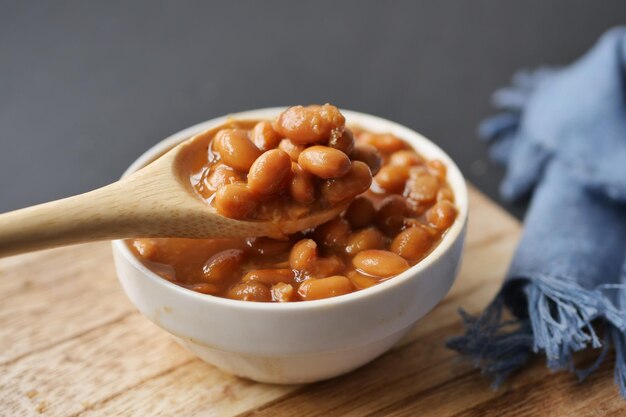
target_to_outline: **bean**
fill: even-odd
[[[256,269],[250,271],[246,273],[242,279],[243,282],[253,281],[262,283],[266,285],[274,285],[280,283],[291,283],[295,276],[294,270],[288,269]]]
[[[155,263],[152,265],[150,265],[150,269],[158,275],[167,280],[175,283],[179,284],[176,279],[177,273],[176,269],[172,265],[161,263]],[[190,276],[194,279],[196,279],[197,275],[196,271],[193,271]],[[186,283],[182,282],[181,285],[183,285]],[[198,279],[202,279],[202,277],[198,277]],[[201,271],[198,272],[201,273]]]
[[[417,153],[411,150],[401,150],[393,153],[390,157],[389,165],[408,166],[415,166],[420,165],[424,163],[424,159]]]
[[[292,241],[288,240],[279,240],[266,237],[254,237],[246,239],[246,243],[255,253],[259,255],[270,256],[275,256],[283,253],[288,252],[292,245]]]
[[[228,294],[228,298],[245,301],[268,302],[272,300],[272,297],[269,289],[264,285],[258,282],[246,282],[237,284],[229,289]]]
[[[380,169],[382,165],[382,159],[377,149],[372,146],[365,144],[356,144],[352,153],[350,157],[354,160],[362,161],[368,165],[370,169],[372,175],[376,175]]]
[[[409,227],[397,235],[392,242],[390,247],[391,251],[410,261],[416,261],[422,259],[429,251],[433,243],[433,239],[429,232],[422,227]]]
[[[246,181],[242,174],[224,163],[217,163],[211,167],[209,173],[205,178],[204,183],[208,190],[210,190],[214,192],[225,185]]]
[[[370,225],[374,220],[376,215],[376,211],[372,202],[365,197],[357,197],[349,206],[344,216],[346,219],[354,229],[359,229]]]
[[[302,106],[294,106],[287,109],[279,115],[274,123],[274,129],[280,134],[290,139],[297,144],[306,144],[323,142],[329,138],[333,130],[342,130],[344,127],[345,119],[338,108],[329,104],[321,105]]]
[[[204,264],[202,270],[204,279],[211,282],[222,281],[231,278],[234,273],[238,271],[244,256],[244,252],[239,249],[227,249],[216,254],[209,258]]]
[[[354,255],[364,250],[375,249],[384,249],[388,242],[386,237],[376,228],[370,227],[356,232],[351,235],[350,236],[345,247],[345,252],[350,255]]]
[[[306,147],[303,145],[297,145],[288,139],[282,139],[277,147],[287,153],[294,162],[297,162],[300,154]]]
[[[218,189],[215,195],[213,203],[218,212],[224,216],[236,219],[242,219],[247,217],[257,207],[257,198],[244,184],[229,184]]]
[[[409,170],[409,178],[412,179],[419,177],[417,176],[426,175],[430,175],[430,174],[426,166],[427,165],[418,165],[414,166],[411,166]]]
[[[332,255],[334,256],[326,257],[322,258],[322,256],[314,259],[313,266],[309,272],[313,275],[317,277],[326,277],[334,275],[342,272],[345,268],[343,261],[338,256]]]
[[[283,282],[275,284],[276,285],[272,286],[271,291],[272,301],[277,302],[288,302],[293,300],[295,293],[293,286],[287,283],[281,283]]]
[[[187,288],[193,291],[205,294],[209,294],[214,295],[218,293],[219,292],[219,288],[217,285],[209,283],[197,283],[189,285],[188,284]]]
[[[308,204],[312,203],[315,199],[315,184],[312,175],[305,171],[299,164],[292,162],[291,168],[292,170],[292,175],[289,187],[289,192],[292,198],[299,203]]]
[[[439,179],[443,181],[445,181],[446,177],[447,169],[443,162],[439,160],[435,159],[428,161],[427,166],[428,169],[430,173]]]
[[[368,143],[378,149],[381,153],[386,154],[390,154],[408,148],[408,144],[402,140],[390,134],[377,134],[366,132],[364,132],[361,137],[364,142]]]
[[[258,157],[251,167],[248,176],[248,186],[251,191],[262,196],[267,196],[276,194],[282,190],[287,184],[291,171],[291,160],[288,154],[281,150],[277,149],[273,149],[264,153]]]
[[[312,278],[308,279],[303,282],[298,289],[298,293],[303,300],[315,300],[333,297],[350,293],[354,290],[349,279],[344,276],[332,276],[320,279]]]
[[[439,182],[437,178],[429,174],[421,173],[411,178],[407,184],[407,196],[418,204],[431,203],[435,201],[439,187]]]
[[[438,190],[436,198],[436,201],[441,201],[445,200],[450,202],[454,202],[454,195],[452,191],[449,186],[445,185]]]
[[[421,222],[420,220],[412,218],[408,218],[406,219],[405,220],[405,226],[408,228],[415,227],[419,227],[426,231],[430,236],[433,240],[438,239],[440,236],[440,232],[436,229],[428,225]]]
[[[311,146],[300,153],[298,160],[299,165],[306,171],[320,178],[329,179],[342,177],[347,174],[351,166],[350,160],[346,154],[339,150],[324,146]]]
[[[402,193],[409,177],[409,168],[406,166],[388,165],[381,168],[379,172],[374,179],[377,185],[387,193]]]
[[[435,203],[426,213],[426,218],[430,225],[440,231],[446,230],[448,228],[452,225],[456,217],[456,209],[453,204],[446,200]]]
[[[306,272],[318,276],[327,276],[332,275],[342,270],[345,266],[339,257],[333,256],[326,258],[318,257],[317,250],[317,245],[315,241],[311,239],[301,239],[292,249],[289,256],[289,265],[292,269]]]
[[[362,274],[356,271],[351,271],[348,273],[348,277],[352,283],[354,287],[359,290],[371,287],[371,286],[376,285],[379,281],[377,278]]]
[[[147,260],[153,260],[157,257],[158,253],[158,245],[154,239],[143,238],[139,238],[132,241],[132,246],[138,254],[138,255]]]
[[[372,178],[370,169],[364,162],[358,161],[353,161],[349,172],[341,178],[328,180],[324,181],[321,186],[321,194],[324,199],[331,204],[335,204],[347,200],[351,199],[365,191],[369,188],[372,182]]]
[[[329,248],[344,246],[351,231],[349,223],[344,219],[338,216],[332,220],[317,227],[313,234],[317,242]]]
[[[354,149],[355,143],[354,136],[351,130],[346,128],[342,131],[336,130],[333,131],[329,140],[328,145],[330,147],[341,151],[347,155],[351,155]]]
[[[410,211],[406,199],[398,195],[389,195],[382,201],[377,218],[377,225],[386,235],[394,236],[403,228],[405,217],[409,215]]]
[[[231,167],[246,173],[257,158],[261,155],[261,151],[249,140],[247,131],[240,129],[222,129],[216,135],[214,139],[214,148],[220,154],[222,161]]]
[[[317,245],[315,241],[311,239],[302,239],[295,244],[291,250],[289,256],[289,263],[291,268],[299,270],[311,270],[314,266],[317,256]]]
[[[265,151],[272,149],[277,147],[281,139],[280,135],[276,132],[273,129],[270,122],[262,121],[256,124],[252,132],[252,141],[260,150]]]
[[[408,262],[400,256],[392,252],[381,250],[367,250],[359,253],[354,257],[352,262],[354,267],[360,272],[369,275],[383,278],[387,278],[399,274],[409,268]]]

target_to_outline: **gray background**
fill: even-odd
[[[0,1],[0,212],[83,192],[115,180],[140,153],[164,137],[187,126],[223,114],[253,108],[291,104],[331,102],[345,108],[377,114],[412,127],[440,144],[459,164],[469,180],[495,199],[502,170],[487,161],[485,146],[476,139],[475,129],[478,121],[492,112],[488,99],[493,90],[507,83],[516,68],[566,64],[589,48],[603,31],[624,21],[626,1],[535,0],[531,1],[449,1],[170,1]],[[507,206],[518,216],[523,208]]]

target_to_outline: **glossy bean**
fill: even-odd
[[[454,202],[454,195],[450,187],[446,185],[444,185],[438,190],[436,198],[436,201],[443,201],[445,200],[450,202]]]
[[[132,246],[138,255],[148,260],[153,260],[157,257],[158,253],[158,245],[154,239],[144,238],[140,238],[132,241]]]
[[[273,130],[271,123],[266,121],[261,121],[255,125],[252,131],[252,140],[255,145],[262,151],[267,151],[277,147],[281,139],[281,137],[277,132]]]
[[[317,256],[317,243],[311,239],[302,239],[295,244],[291,250],[289,256],[289,263],[291,268],[298,270],[305,270],[303,271],[311,270],[314,266]]]
[[[433,242],[433,237],[425,228],[417,226],[419,227],[409,227],[398,234],[394,239],[391,244],[390,250],[408,260],[415,261],[422,259],[431,249]]]
[[[274,285],[280,283],[291,283],[295,276],[295,275],[292,269],[255,269],[246,273],[242,279],[243,282],[253,281],[262,283],[269,286]]]
[[[214,149],[218,152],[221,157],[223,162],[229,166],[243,172],[247,172],[257,158],[261,155],[261,151],[249,140],[247,131],[240,129],[221,129],[215,136],[214,141]]]
[[[239,269],[245,253],[239,249],[227,249],[216,254],[209,258],[204,264],[202,268],[203,276],[204,279],[210,282],[217,282],[230,279]]]
[[[287,109],[278,116],[273,125],[275,130],[280,134],[290,139],[297,144],[302,144],[319,143],[329,139],[333,130],[340,130],[344,129],[345,119],[338,108],[329,104],[321,105],[302,106],[294,106]]]
[[[344,177],[324,181],[321,186],[321,194],[324,199],[331,204],[334,204],[351,199],[367,190],[370,186],[372,182],[371,172],[368,166],[364,163],[360,161],[353,161],[349,172]]]
[[[263,153],[258,157],[251,167],[248,176],[248,188],[253,192],[262,196],[267,196],[279,193],[287,184],[291,173],[291,160],[288,154],[281,150],[277,149],[273,149]]]
[[[334,248],[344,246],[351,231],[349,223],[344,219],[340,217],[337,217],[315,228],[313,235],[318,243],[329,248]]]
[[[328,145],[330,147],[341,151],[347,155],[350,156],[354,149],[355,144],[354,135],[350,129],[347,128],[342,131],[336,130],[333,131],[329,140]]]
[[[408,144],[402,140],[391,134],[383,133],[385,134],[378,134],[366,132],[362,135],[362,140],[378,149],[381,153],[386,154],[391,154],[398,151],[408,148]]]
[[[359,229],[370,225],[375,220],[376,210],[372,202],[367,197],[356,197],[346,211],[345,216],[346,219],[354,229]]]
[[[303,145],[297,145],[288,139],[282,139],[277,147],[282,150],[288,154],[292,160],[292,161],[297,162],[300,154],[306,147]]]
[[[424,163],[424,159],[416,152],[411,150],[402,150],[395,152],[390,156],[389,163],[390,165],[405,166],[415,166],[420,165]]]
[[[429,172],[440,180],[445,182],[446,177],[447,169],[445,165],[442,161],[435,159],[428,161],[427,166]]]
[[[346,276],[331,276],[324,278],[317,279],[315,278],[311,278],[304,281],[298,288],[298,293],[303,300],[315,300],[333,297],[350,293],[353,289],[351,282]]]
[[[351,165],[350,160],[346,154],[339,150],[324,146],[311,146],[300,153],[298,160],[298,164],[306,171],[318,177],[325,179],[339,178],[344,176],[349,172]]]
[[[406,200],[404,197],[397,195],[389,195],[382,201],[377,217],[377,226],[385,233],[390,236],[395,236],[402,228],[404,224],[404,219],[410,214],[410,210]]]
[[[258,201],[254,193],[248,189],[244,184],[230,184],[224,186],[217,190],[214,197],[213,203],[218,212],[224,216],[236,219],[244,219],[256,208]]]
[[[337,274],[341,273],[345,268],[343,261],[337,256],[334,255],[329,257],[319,257],[314,259],[313,266],[308,272],[312,275],[318,277],[326,277]]]
[[[439,180],[435,177],[429,174],[421,173],[409,179],[407,186],[405,194],[411,199],[418,204],[431,203],[435,201],[439,187]]]
[[[244,182],[245,180],[244,176],[238,171],[223,163],[217,163],[211,167],[209,172],[204,181],[205,187],[213,193],[218,189],[228,184],[239,183]]]
[[[370,169],[372,176],[376,175],[379,171],[382,165],[382,158],[377,149],[372,146],[365,144],[356,144],[351,155],[351,159],[361,161],[367,164]]]
[[[298,203],[309,204],[315,200],[315,184],[313,176],[302,168],[299,164],[292,162],[292,174],[289,186],[289,192],[292,198]]]
[[[357,271],[350,271],[347,276],[357,290],[368,288],[375,285],[380,282],[379,278],[374,277],[360,273]]]
[[[384,249],[389,241],[377,228],[372,227],[360,230],[350,235],[345,246],[345,252],[350,255],[354,255],[364,250],[377,249]]]
[[[193,291],[198,292],[204,294],[216,295],[220,290],[219,286],[209,283],[194,283],[196,284],[191,284],[187,286],[187,288]]]
[[[287,283],[280,282],[282,283],[278,283],[271,287],[271,291],[272,301],[277,302],[289,302],[294,300],[295,292],[293,286]]]
[[[403,192],[407,181],[409,177],[409,168],[406,166],[388,165],[381,168],[377,175],[375,176],[374,180],[379,187],[387,193],[395,193],[399,194]]]
[[[237,284],[229,289],[228,294],[228,298],[245,301],[264,302],[268,302],[272,300],[271,292],[268,287],[261,283],[252,281],[253,282],[246,282]]]
[[[436,203],[432,207],[427,210],[426,214],[426,218],[430,225],[437,229],[441,231],[445,230],[450,227],[453,223],[456,217],[457,211],[453,204],[448,201],[444,200]]]
[[[400,256],[392,252],[381,250],[368,250],[358,253],[353,259],[352,264],[358,271],[368,275],[385,278],[397,275],[409,268],[408,262]]]

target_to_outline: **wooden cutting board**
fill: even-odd
[[[475,313],[485,306],[497,290],[520,235],[520,223],[472,188],[468,236],[460,276],[448,296],[420,322],[406,340],[384,356],[352,373],[329,381],[303,386],[280,386],[255,383],[226,374],[196,358],[173,341],[168,334],[139,314],[125,297],[116,279],[109,243],[97,243],[53,250],[0,260],[0,416],[44,415],[55,416],[220,416],[243,415],[266,416],[402,415],[457,416],[566,416],[626,416],[626,402],[620,398],[613,383],[612,358],[582,385],[569,373],[550,374],[540,358],[497,391],[493,391],[488,380],[443,345],[447,337],[461,333],[461,324],[456,311],[461,306]]]

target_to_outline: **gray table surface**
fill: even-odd
[[[529,1],[446,0],[438,1],[142,1],[0,1],[0,212],[83,192],[115,180],[138,155],[164,137],[187,126],[226,113],[255,108],[302,103],[332,102],[342,107],[380,115],[414,128],[441,145],[459,164],[469,180],[495,199],[502,170],[488,161],[485,147],[475,136],[477,122],[493,112],[488,101],[493,90],[507,83],[516,68],[566,64],[588,49],[603,31],[624,21],[626,1],[533,0]],[[507,205],[518,216],[524,207]]]

